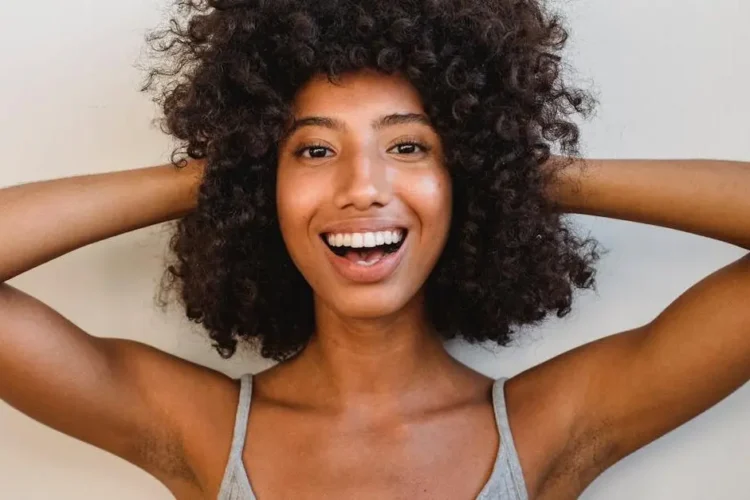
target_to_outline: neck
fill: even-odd
[[[419,295],[401,311],[389,317],[353,320],[343,317],[316,301],[316,321],[317,329],[310,342],[297,358],[296,363],[306,367],[318,396],[342,405],[357,404],[363,401],[381,400],[398,398],[435,382],[437,377],[455,368],[457,363],[446,351],[441,340],[427,321],[423,297]]]

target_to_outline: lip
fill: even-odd
[[[375,232],[389,230],[401,230],[408,231],[408,227],[404,223],[392,218],[362,218],[358,219],[353,219],[329,224],[320,229],[320,234],[339,233],[352,233]]]
[[[369,267],[361,266],[345,258],[337,255],[321,240],[320,244],[324,246],[324,251],[329,261],[336,272],[344,278],[352,282],[365,284],[372,283],[376,283],[385,280],[393,274],[401,261],[405,252],[406,248],[409,244],[409,234],[407,233],[406,238],[398,249],[394,252],[386,255],[377,263]]]

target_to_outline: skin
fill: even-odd
[[[294,107],[296,122],[309,124],[296,125],[280,146],[277,188],[278,214],[283,237],[295,263],[315,292],[319,331],[336,328],[363,328],[377,335],[412,317],[421,319],[422,286],[443,249],[449,229],[451,209],[451,180],[443,161],[440,137],[431,126],[415,89],[396,77],[384,78],[369,71],[359,75],[346,77],[338,87],[318,76],[298,93]],[[352,282],[333,272],[324,254],[329,251],[319,235],[325,232],[349,232],[377,221],[409,230],[408,250],[394,275],[376,286]],[[394,123],[398,119],[422,119],[426,123]],[[409,327],[429,330],[425,323]],[[315,117],[324,124],[308,123]],[[367,90],[369,98],[362,100],[362,92]],[[357,327],[354,318],[365,320]]]
[[[425,318],[421,288],[445,245],[450,221],[451,201],[450,177],[444,166],[440,138],[429,124],[414,122],[373,126],[387,115],[420,115],[427,122],[418,93],[401,79],[366,72],[346,77],[338,87],[319,77],[308,84],[295,98],[295,120],[322,117],[340,126],[307,125],[295,129],[280,146],[277,198],[282,233],[293,259],[314,290],[317,329],[312,341],[299,357],[258,376],[249,433],[263,435],[246,454],[247,468],[253,472],[253,488],[259,497],[275,497],[281,491],[304,491],[304,498],[321,498],[333,490],[348,498],[438,497],[446,491],[476,496],[490,470],[497,443],[492,411],[486,397],[492,381],[450,358]],[[381,283],[363,284],[348,282],[333,270],[324,254],[329,251],[318,236],[328,227],[385,219],[409,230],[404,257],[396,271]],[[294,434],[265,432],[269,425],[295,429]],[[386,464],[380,474],[373,474],[373,463]],[[467,482],[462,476],[470,469],[475,480]],[[454,468],[454,460],[460,460],[466,468]],[[434,457],[445,457],[436,470]],[[302,157],[294,153],[301,148],[309,148]],[[364,446],[351,448],[353,440]],[[434,435],[448,436],[436,442]]]
[[[440,160],[439,140],[426,124],[412,123],[372,129],[371,120],[394,113],[420,113],[422,103],[406,81],[365,72],[347,78],[339,88],[319,79],[311,82],[295,99],[295,117],[326,116],[339,120],[344,127],[300,126],[280,146],[278,197],[280,223],[291,254],[315,292],[317,329],[312,343],[301,355],[256,376],[247,443],[243,458],[258,497],[335,498],[406,498],[474,498],[489,475],[498,445],[490,398],[491,380],[449,357],[424,320],[420,290],[443,245],[450,214],[449,180]],[[750,290],[750,257],[746,255],[693,285],[653,321],[579,347],[513,377],[506,386],[509,415],[530,499],[574,499],[606,468],[722,400],[750,378],[750,310],[744,305]],[[238,383],[221,374],[135,342],[91,336],[46,305],[6,283],[0,289],[0,398],[38,421],[122,457],[158,478],[180,499],[216,498],[227,460],[239,388]],[[0,190],[0,277],[4,281],[74,249],[134,229],[180,217],[192,210],[203,164],[195,162],[183,171],[164,166],[33,183]],[[547,194],[563,210],[677,228],[750,249],[750,163],[702,160],[591,160],[565,169]],[[318,234],[327,225],[375,215],[395,218],[410,228],[410,249],[397,272],[384,282],[366,286],[340,282],[323,258]],[[412,160],[390,148],[402,136],[418,136],[432,145],[431,154]],[[288,153],[308,140],[327,143],[333,154],[320,162]]]

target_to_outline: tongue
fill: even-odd
[[[376,262],[381,259],[384,255],[384,251],[380,249],[368,249],[366,250],[351,250],[346,253],[345,257],[349,260],[356,263],[363,261],[369,264]]]

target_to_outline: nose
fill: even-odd
[[[388,166],[382,158],[370,156],[367,152],[362,151],[351,155],[338,165],[336,187],[334,202],[337,207],[342,209],[350,206],[362,211],[366,210],[374,206],[385,206],[392,200],[392,186]]]

